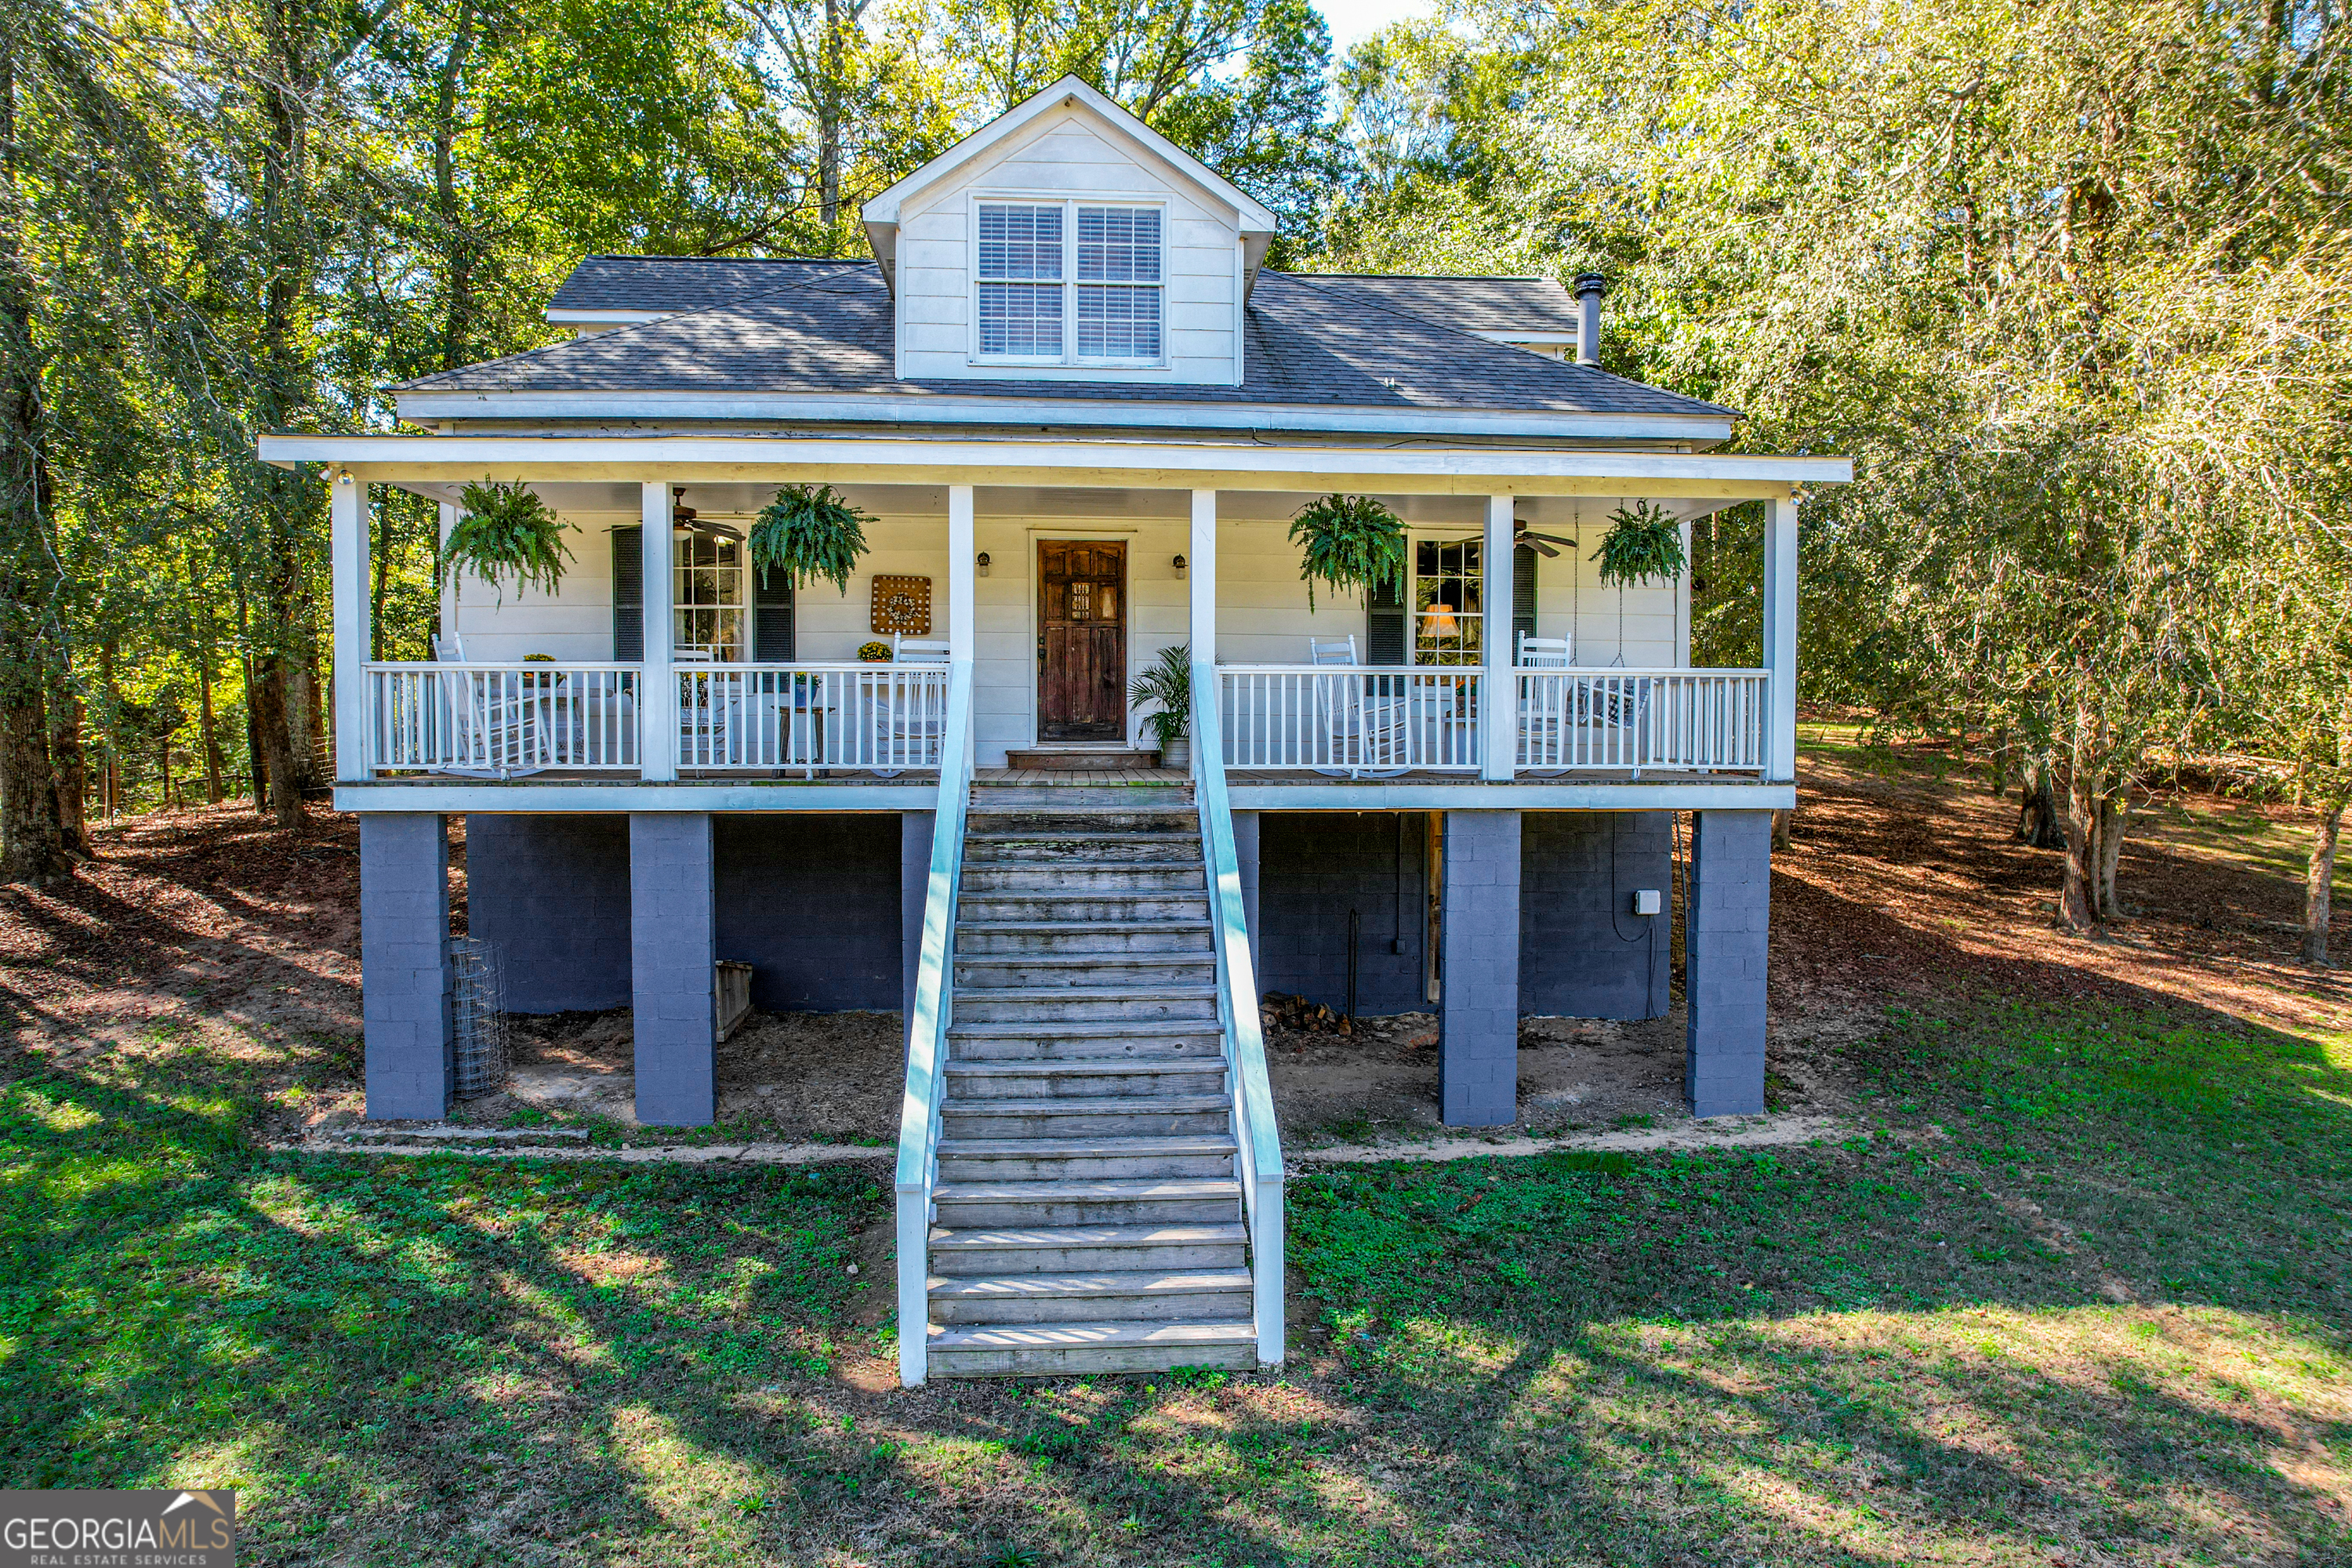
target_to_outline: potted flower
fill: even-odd
[[[857,563],[867,548],[862,526],[876,521],[827,486],[782,486],[753,522],[748,541],[751,562],[760,570],[763,585],[771,570],[780,570],[794,589],[821,578],[832,581],[845,595]]]
[[[526,484],[486,480],[466,485],[460,494],[461,515],[440,547],[436,571],[438,579],[461,581],[463,574],[471,574],[498,585],[510,575],[518,587],[536,586],[550,594],[556,592],[571,552],[562,539],[563,523]]]
[[[1393,584],[1402,591],[1406,562],[1406,534],[1401,517],[1372,497],[1332,494],[1310,502],[1295,514],[1287,536],[1302,547],[1301,578],[1309,584],[1310,610],[1315,605],[1314,584],[1319,580],[1342,594]]]
[[[856,658],[861,662],[872,664],[889,663],[893,658],[890,644],[874,639],[862,644],[856,648]]]
[[[1130,704],[1137,709],[1150,703],[1158,703],[1158,709],[1145,717],[1143,725],[1152,732],[1158,743],[1163,768],[1190,769],[1189,728],[1192,696],[1189,644],[1164,647],[1156,661],[1131,685]]]
[[[1688,564],[1677,520],[1656,503],[1644,500],[1612,512],[1610,526],[1596,552],[1601,583],[1623,587],[1653,579],[1673,580],[1680,576]]]

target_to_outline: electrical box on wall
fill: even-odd
[[[1658,889],[1641,889],[1633,892],[1633,913],[1639,916],[1656,916],[1663,911],[1663,892]]]

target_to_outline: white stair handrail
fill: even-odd
[[[950,977],[966,817],[972,774],[971,726],[972,661],[966,658],[950,663],[914,1005],[908,1030],[908,1047],[895,1180],[900,1378],[904,1387],[920,1386],[926,1382],[929,1331],[928,1237],[932,1214],[952,999]]]
[[[1253,1315],[1261,1365],[1279,1365],[1284,1359],[1285,1171],[1269,1079],[1224,770],[1217,668],[1198,661],[1192,666],[1192,776],[1196,784],[1215,946],[1219,1011],[1250,1246],[1254,1302]]]

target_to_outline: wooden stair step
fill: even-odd
[[[1238,1223],[1144,1224],[972,1228],[934,1227],[930,1233],[930,1246],[935,1253],[956,1254],[1028,1250],[1047,1247],[1073,1249],[1247,1243],[1245,1227]]]
[[[938,1146],[941,1157],[1039,1157],[1108,1158],[1150,1155],[1213,1155],[1233,1153],[1237,1146],[1232,1135],[1202,1133],[1150,1136],[1023,1139],[984,1139],[942,1138]]]
[[[1233,1292],[1247,1296],[1253,1283],[1247,1268],[1185,1270],[1106,1270],[1084,1273],[1027,1274],[1003,1276],[930,1276],[927,1282],[928,1294],[934,1300],[1071,1300],[1113,1298],[1148,1300],[1155,1297],[1192,1297]]]

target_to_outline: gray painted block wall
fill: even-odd
[[[1444,821],[1441,929],[1440,1079],[1441,1120],[1453,1127],[1500,1125],[1515,1122],[1521,961],[1519,950],[1523,816],[1516,811],[1447,812]]]
[[[1255,922],[1260,991],[1303,994],[1339,1010],[1347,1003],[1348,913],[1352,907],[1360,914],[1358,1011],[1370,1016],[1428,1009],[1423,976],[1426,895],[1426,818],[1419,813],[1264,813],[1257,814],[1258,918]],[[1393,939],[1402,937],[1403,952],[1391,952]]]
[[[447,835],[445,817],[431,814],[369,813],[360,818],[362,1005],[367,1118],[440,1120],[447,1112],[451,1078],[451,986]]]
[[[1685,937],[1687,947],[1686,1095],[1696,1116],[1760,1113],[1764,1109],[1767,963],[1769,945],[1770,862],[1769,812],[1706,811],[1696,813]]]
[[[722,816],[716,819],[719,957],[754,964],[751,995],[754,1005],[771,1011],[895,1010],[901,1007],[903,988],[902,827],[899,814],[778,814]]]
[[[718,953],[713,820],[708,814],[646,814],[629,817],[635,1108],[639,1121],[657,1125],[704,1125],[715,1121],[716,988],[715,965]]]
[[[610,1009],[630,1005],[631,977],[628,819],[621,815],[471,816],[467,820],[467,931],[495,946],[509,1011],[526,1014]]]
[[[1670,1010],[1673,949],[1670,915],[1647,917],[1632,914],[1633,896],[1637,889],[1657,889],[1664,908],[1672,908],[1672,813],[1526,813],[1522,831],[1520,1007],[1524,1016],[1633,1019],[1664,1017]]]
[[[767,1010],[895,1009],[902,1005],[901,824],[895,815],[773,814],[715,818],[719,956],[754,963],[752,1002]],[[616,815],[476,816],[467,820],[468,930],[497,946],[509,1009],[522,1014],[604,1009],[630,1005],[632,974],[628,818]]]

